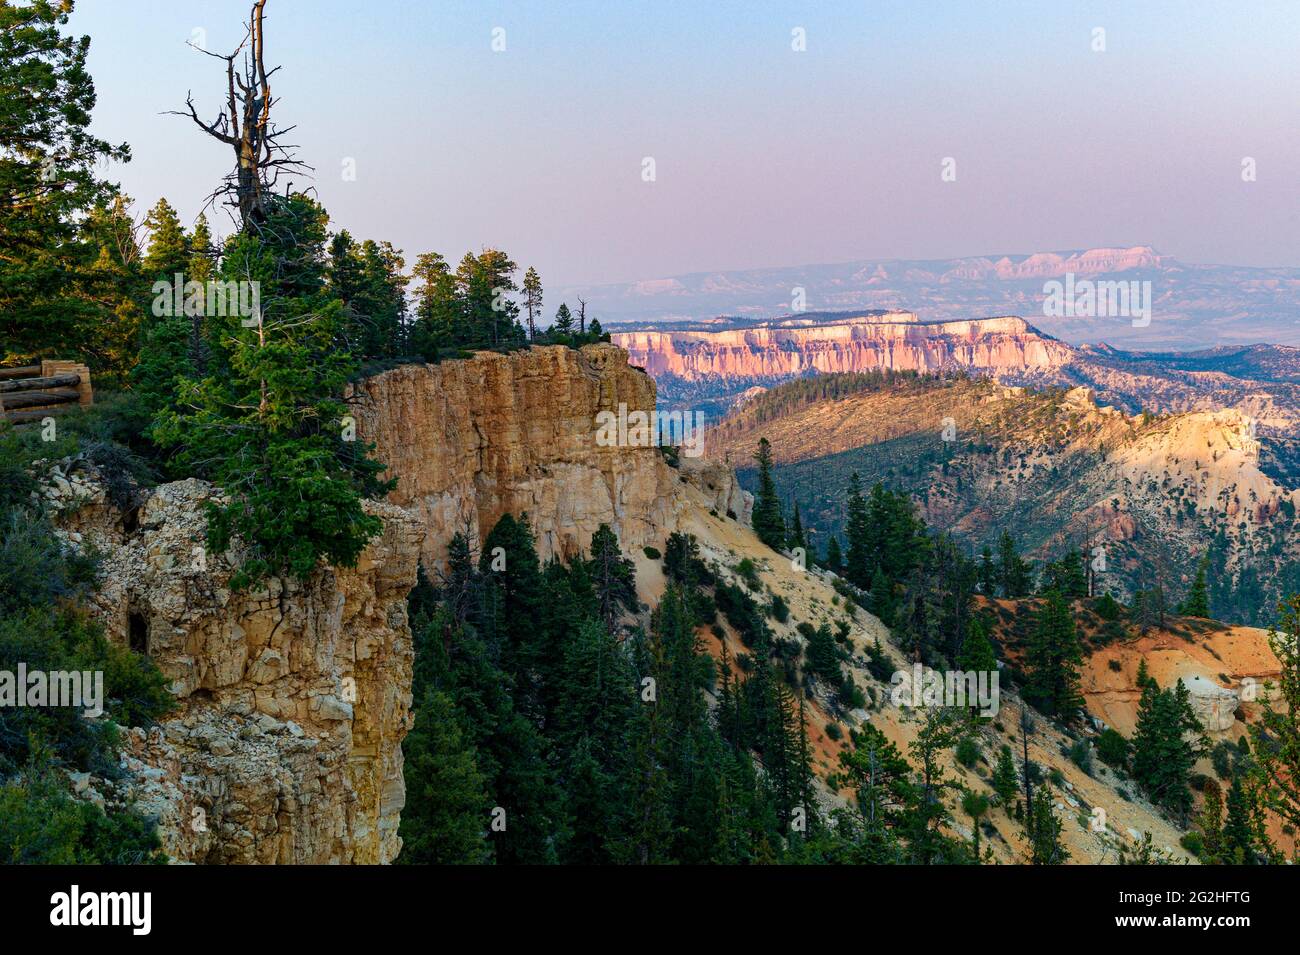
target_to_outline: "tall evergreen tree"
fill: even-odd
[[[802,548],[807,551],[807,542],[797,501],[794,505],[792,521],[789,538],[789,546],[792,548]]]
[[[543,291],[540,278],[535,268],[530,266],[526,272],[522,287],[525,296],[524,303],[527,319],[528,341],[536,339],[536,318],[541,315],[541,310],[543,302]]]
[[[993,597],[997,592],[999,577],[998,567],[994,562],[991,548],[986,544],[982,549],[979,567],[979,584],[980,592],[986,596]]]
[[[463,311],[465,328],[472,339],[468,342],[482,345],[524,340],[524,331],[518,323],[519,307],[508,294],[519,290],[513,277],[518,267],[505,252],[488,248],[477,256],[467,253],[456,270],[458,295]]]
[[[1206,576],[1208,564],[1208,558],[1202,558],[1197,567],[1197,571],[1192,585],[1186,600],[1180,609],[1180,613],[1189,616],[1206,618],[1210,617],[1208,590]]]
[[[1069,860],[1069,851],[1062,845],[1060,837],[1063,827],[1054,812],[1051,797],[1046,788],[1040,788],[1035,795],[1030,812],[1030,823],[1027,827],[1030,845],[1030,863],[1034,865],[1060,865]]]
[[[838,539],[833,533],[828,540],[824,562],[827,569],[836,574],[841,574],[843,570],[843,557]]]
[[[1028,596],[1031,584],[1031,574],[1029,566],[1019,555],[1015,542],[1010,533],[1004,530],[1000,536],[998,556],[999,582],[1003,598],[1016,599]]]
[[[407,798],[402,813],[400,831],[404,846],[397,862],[408,864],[470,864],[486,862],[491,858],[491,847],[483,837],[490,810],[484,777],[478,768],[476,751],[468,739],[455,704],[447,693],[430,688],[415,706],[414,725],[403,742],[404,774],[407,784]]]
[[[1257,865],[1266,855],[1260,850],[1266,843],[1264,818],[1255,790],[1241,774],[1233,778],[1226,801],[1226,817],[1220,839],[1220,853],[1226,864],[1243,865]]]
[[[873,560],[872,545],[873,536],[859,477],[856,471],[851,474],[847,499],[847,517],[845,526],[846,548],[844,576],[858,588],[865,590],[871,587],[873,574],[880,566]]]
[[[341,306],[323,289],[326,214],[313,200],[299,194],[272,200],[265,235],[242,233],[228,244],[222,263],[223,276],[233,281],[259,281],[261,306],[256,316],[211,317],[213,366],[203,380],[180,379],[175,405],[162,411],[152,433],[162,446],[173,448],[179,464],[218,483],[228,494],[226,502],[209,507],[208,538],[212,553],[225,552],[236,535],[249,549],[234,582],[239,587],[271,574],[290,573],[304,578],[322,559],[346,566],[354,565],[367,541],[381,529],[379,519],[362,511],[362,498],[383,495],[392,485],[379,479],[382,466],[366,457],[367,449],[345,439],[343,388],[357,365],[342,343],[344,322]]]
[[[1132,775],[1156,804],[1164,808],[1181,821],[1185,821],[1192,806],[1192,796],[1189,786],[1192,770],[1203,748],[1202,727],[1191,708],[1188,687],[1180,679],[1169,690],[1162,690],[1152,680],[1146,683],[1139,702],[1137,728],[1133,740]]]
[[[637,606],[634,564],[621,554],[616,536],[607,524],[601,524],[592,538],[590,572],[600,607],[600,615],[608,632],[613,633],[618,616],[623,609],[634,610]]]
[[[149,233],[149,239],[143,263],[145,274],[151,280],[161,280],[170,284],[176,273],[182,273],[186,281],[193,277],[186,274],[190,260],[190,242],[175,210],[165,198],[160,198],[145,217],[144,224]]]
[[[411,277],[416,284],[413,328],[411,332],[411,351],[432,360],[439,349],[470,340],[464,314],[457,296],[456,279],[443,256],[434,251],[417,256]]]
[[[572,335],[574,328],[574,321],[571,312],[566,303],[562,303],[556,314],[553,326],[551,327],[550,331],[563,336]]]
[[[766,544],[774,550],[783,551],[787,544],[787,531],[772,473],[773,468],[771,447],[766,438],[760,438],[757,451],[754,456],[758,469],[758,490],[752,512],[752,524],[755,534]]]
[[[1012,804],[1019,790],[1019,779],[1014,763],[1010,746],[1003,744],[1000,748],[992,779],[992,786],[1004,808],[1010,813]]]
[[[113,311],[83,292],[101,248],[86,234],[87,216],[97,207],[109,207],[116,189],[97,175],[98,162],[130,160],[127,145],[112,146],[89,131],[96,98],[94,83],[86,64],[91,39],[65,34],[74,3],[44,1],[0,4],[0,153],[0,353],[0,363],[7,364],[20,359],[90,357],[101,334],[100,324],[114,319]]]
[[[1082,653],[1070,606],[1058,592],[1050,591],[1038,615],[1025,660],[1028,677],[1024,695],[1043,713],[1069,719],[1073,718],[1083,703],[1079,688]]]

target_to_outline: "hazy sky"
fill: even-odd
[[[1300,266],[1300,2],[923,2],[521,2],[405,2],[401,0],[269,0],[267,59],[284,67],[274,80],[281,124],[298,123],[299,156],[316,167],[315,185],[337,228],[393,242],[408,254],[438,250],[454,261],[466,250],[493,245],[538,268],[547,286],[642,279],[686,272],[879,258],[928,258],[1147,243],[1189,262]],[[160,114],[183,105],[188,88],[209,118],[222,101],[222,64],[185,46],[192,36],[221,53],[238,43],[248,0],[78,0],[72,27],[92,36],[90,65],[100,93],[95,126],[107,139],[130,142],[135,159],[114,172],[142,210],[164,194],[190,219],[233,160],[226,147],[202,136],[188,120]],[[1242,182],[1242,157],[1256,160],[1257,182]],[[943,158],[956,159],[956,182],[941,181]],[[657,181],[642,181],[642,158],[654,157]],[[806,30],[806,52],[791,50],[795,27]],[[1105,28],[1105,52],[1092,52],[1095,26]],[[496,27],[504,28],[505,52],[491,49]],[[348,158],[355,160],[355,182],[341,174]]]

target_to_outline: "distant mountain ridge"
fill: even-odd
[[[621,331],[734,316],[737,321],[757,321],[790,314],[800,296],[810,311],[916,311],[923,322],[958,320],[975,315],[1021,315],[1047,333],[1074,344],[1104,342],[1140,350],[1175,350],[1268,342],[1300,346],[1300,268],[1264,268],[1184,263],[1145,244],[1136,246],[925,260],[869,260],[830,264],[697,273],[634,282],[560,289],[560,297],[572,301],[580,295],[606,327]],[[1128,317],[1051,317],[1044,313],[1044,282],[1072,274],[1082,279],[1151,282],[1152,322],[1135,327]]]

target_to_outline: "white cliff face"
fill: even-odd
[[[157,817],[164,850],[174,861],[220,863],[386,863],[395,858],[402,845],[396,831],[404,798],[401,743],[407,731],[413,651],[404,602],[416,578],[418,530],[402,509],[386,504],[367,505],[385,522],[382,534],[367,547],[355,569],[321,567],[306,580],[272,578],[259,590],[236,594],[228,588],[232,555],[205,555],[203,503],[214,495],[211,486],[191,479],[149,491],[136,516],[125,520],[92,477],[76,480],[80,500],[67,500],[59,524],[73,543],[96,546],[102,554],[102,575],[91,608],[113,640],[148,654],[166,677],[179,705],[155,727],[127,729],[122,763],[131,775],[123,796],[140,812]]]
[[[1180,680],[1189,692],[1189,702],[1195,715],[1207,733],[1220,733],[1232,729],[1235,721],[1235,713],[1239,704],[1238,694],[1234,691],[1220,686],[1212,680],[1200,675],[1180,676]]]
[[[628,350],[631,364],[643,367],[653,377],[672,375],[685,380],[744,380],[783,379],[811,372],[836,373],[891,369],[931,372],[954,367],[1008,373],[1055,368],[1068,363],[1074,353],[1070,347],[1040,334],[1021,318],[1009,317],[922,324],[910,312],[842,320],[814,325],[790,323],[722,331],[643,331],[614,334],[612,341]]]

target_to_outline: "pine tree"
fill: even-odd
[[[843,569],[843,560],[840,545],[837,537],[833,533],[827,543],[825,559],[824,563],[827,569],[838,575],[842,573]]]
[[[1070,852],[1061,844],[1060,837],[1063,826],[1054,813],[1051,797],[1046,788],[1040,788],[1034,797],[1030,814],[1030,823],[1027,827],[1030,844],[1030,863],[1034,865],[1061,865],[1068,861]]]
[[[1180,820],[1185,820],[1193,802],[1189,785],[1192,770],[1202,750],[1202,727],[1191,708],[1188,687],[1180,679],[1168,690],[1162,690],[1152,681],[1146,682],[1139,702],[1137,726],[1133,741],[1132,775],[1156,804],[1164,808]]]
[[[986,596],[991,597],[996,594],[999,580],[997,566],[994,562],[991,548],[986,544],[982,549],[979,570],[979,584],[980,592]]]
[[[892,584],[885,575],[883,569],[877,564],[871,579],[867,609],[879,619],[888,627],[894,626],[896,613],[895,599]]]
[[[1180,609],[1180,613],[1189,616],[1206,618],[1210,617],[1207,582],[1206,577],[1208,562],[1208,558],[1203,558],[1199,563],[1193,583],[1186,600]]]
[[[600,616],[608,632],[613,633],[619,614],[625,609],[634,611],[637,607],[635,571],[632,561],[622,555],[617,538],[609,526],[602,523],[593,536],[591,547],[590,572],[600,608]]]
[[[190,244],[175,210],[165,198],[160,198],[144,219],[144,225],[149,232],[149,240],[142,266],[149,281],[158,280],[171,284],[176,273],[181,273],[186,281],[193,277],[185,274],[190,261]]]
[[[483,836],[490,807],[484,777],[478,768],[475,749],[461,728],[461,718],[448,694],[430,688],[414,709],[414,725],[403,742],[404,776],[408,787],[399,830],[404,845],[397,862],[407,864],[474,864],[489,861],[492,849]]]
[[[909,751],[919,766],[918,792],[903,824],[907,832],[914,863],[933,864],[940,861],[947,844],[939,832],[949,815],[942,796],[957,785],[948,780],[940,754],[957,743],[964,731],[954,711],[930,707],[923,715],[921,728],[909,746]]]
[[[865,501],[862,494],[860,479],[856,471],[850,475],[845,532],[847,549],[845,557],[844,576],[858,588],[865,590],[872,586],[873,569],[879,570],[879,564],[874,562],[871,543],[873,536]]]
[[[982,674],[992,674],[997,673],[997,661],[993,646],[986,634],[984,626],[980,620],[972,620],[967,630],[966,636],[956,660],[959,669],[968,673]],[[979,700],[967,699],[967,708],[972,720],[977,719],[980,707]]]
[[[554,324],[549,331],[554,334],[564,336],[568,336],[573,333],[574,325],[574,321],[571,313],[566,303],[562,303],[556,314]]]
[[[1068,599],[1088,597],[1088,584],[1085,559],[1082,553],[1076,549],[1069,552],[1058,561],[1050,562],[1044,567],[1040,588],[1043,594],[1054,589]]]
[[[129,198],[119,194],[106,203],[96,204],[82,226],[87,247],[98,249],[93,262],[77,284],[85,305],[92,305],[100,311],[80,356],[93,369],[98,388],[120,388],[138,359],[146,314],[152,303],[145,294],[151,289],[141,272],[142,253],[137,238],[137,227],[131,213]],[[66,357],[70,353],[60,348],[58,357]]]
[[[195,379],[200,375],[195,359],[197,353],[206,351],[206,346],[195,340],[195,325],[201,335],[207,306],[205,295],[193,296],[187,290],[177,302],[173,291],[179,275],[182,289],[196,277],[186,274],[190,258],[189,243],[174,208],[162,197],[143,220],[149,231],[149,238],[142,264],[142,272],[150,288],[165,293],[154,298],[144,323],[139,361],[132,373],[135,389],[145,407],[154,414],[173,403],[178,389],[177,377]]]
[[[1031,582],[1030,566],[1019,556],[1015,542],[1010,533],[1004,530],[999,539],[998,574],[1003,597],[1009,599],[1018,599],[1028,596]]]
[[[525,333],[517,321],[519,306],[506,295],[519,289],[513,278],[518,266],[506,254],[500,250],[486,249],[476,256],[467,252],[456,270],[457,295],[462,311],[462,319],[465,337],[456,344],[494,345],[501,342],[523,340]]]
[[[218,260],[218,255],[213,243],[209,226],[205,215],[201,213],[196,219],[190,239],[190,255],[188,263],[188,274],[194,281],[205,284],[215,277]],[[210,333],[204,316],[194,315],[190,317],[190,334],[187,348],[189,363],[197,377],[202,378],[207,372],[208,349],[207,338]]]
[[[970,672],[994,672],[997,668],[996,657],[993,646],[988,638],[984,625],[977,619],[972,621],[967,630],[967,634],[956,662],[961,669]]]
[[[823,622],[820,626],[812,630],[808,638],[805,653],[809,672],[825,682],[830,688],[838,688],[843,679],[841,668],[841,652],[832,634],[829,624]]]
[[[797,501],[794,505],[792,522],[789,540],[789,546],[792,548],[801,548],[807,551],[807,543],[799,509]]]
[[[543,302],[543,291],[539,275],[531,265],[526,272],[522,287],[525,296],[524,303],[527,319],[528,340],[532,342],[536,337],[536,317],[540,315]]]
[[[1256,795],[1239,774],[1233,780],[1226,801],[1226,819],[1222,830],[1221,852],[1227,864],[1244,865],[1258,864],[1260,860],[1259,848],[1263,840],[1263,821]]]
[[[84,281],[92,272],[101,248],[90,233],[92,210],[111,208],[116,188],[96,175],[96,165],[102,161],[128,161],[131,153],[126,145],[113,146],[92,134],[89,129],[96,98],[94,83],[86,65],[91,40],[64,34],[74,3],[0,3],[0,82],[4,104],[0,114],[0,244],[0,364],[25,363],[19,359],[91,357],[101,339],[104,323],[113,322],[117,300],[109,306],[84,293]]]
[[[962,809],[971,820],[972,836],[972,852],[975,860],[980,861],[980,836],[981,818],[987,813],[990,804],[987,795],[967,791],[962,798]]]
[[[1223,820],[1223,801],[1220,787],[1212,780],[1206,784],[1202,808],[1196,819],[1196,829],[1201,834],[1203,848],[1200,856],[1202,862],[1209,864],[1222,864]]]
[[[341,343],[345,322],[341,306],[324,287],[327,215],[307,196],[296,194],[269,200],[262,233],[241,233],[228,244],[222,262],[223,276],[231,281],[259,281],[261,306],[250,322],[238,314],[212,318],[210,375],[200,380],[177,379],[179,390],[173,406],[160,412],[152,433],[157,442],[174,450],[177,465],[220,484],[228,497],[208,510],[208,544],[214,554],[226,551],[236,536],[246,545],[245,560],[232,582],[238,588],[270,575],[285,573],[305,578],[321,560],[352,567],[370,538],[382,529],[378,518],[363,511],[362,499],[384,495],[393,485],[378,478],[383,467],[366,456],[369,449],[345,438],[343,389],[357,367],[355,360]]]
[[[419,254],[412,270],[411,279],[417,283],[415,294],[414,323],[411,333],[411,350],[429,360],[436,358],[438,349],[472,341],[458,294],[456,279],[443,256],[435,252]]]
[[[1279,619],[1269,631],[1269,645],[1280,664],[1276,687],[1262,702],[1258,721],[1250,726],[1250,734],[1263,785],[1261,789],[1264,805],[1290,826],[1300,828],[1300,595],[1294,595],[1279,606]]]
[[[771,447],[766,438],[760,438],[757,451],[754,458],[758,466],[758,490],[752,513],[752,524],[755,534],[773,550],[782,551],[786,546],[786,527],[772,473],[772,458]]]
[[[1024,694],[1042,713],[1072,719],[1082,704],[1079,686],[1082,651],[1069,604],[1057,591],[1051,591],[1038,615],[1035,628],[1025,659],[1028,680]]]
[[[1013,801],[1019,791],[1019,779],[1014,763],[1010,745],[1003,744],[1000,749],[992,780],[992,787],[997,794],[1003,807],[1010,813]]]
[[[855,793],[859,809],[870,826],[890,827],[894,825],[908,796],[910,765],[897,748],[877,727],[870,723],[865,723],[851,734],[853,749],[839,753],[839,764]]]

